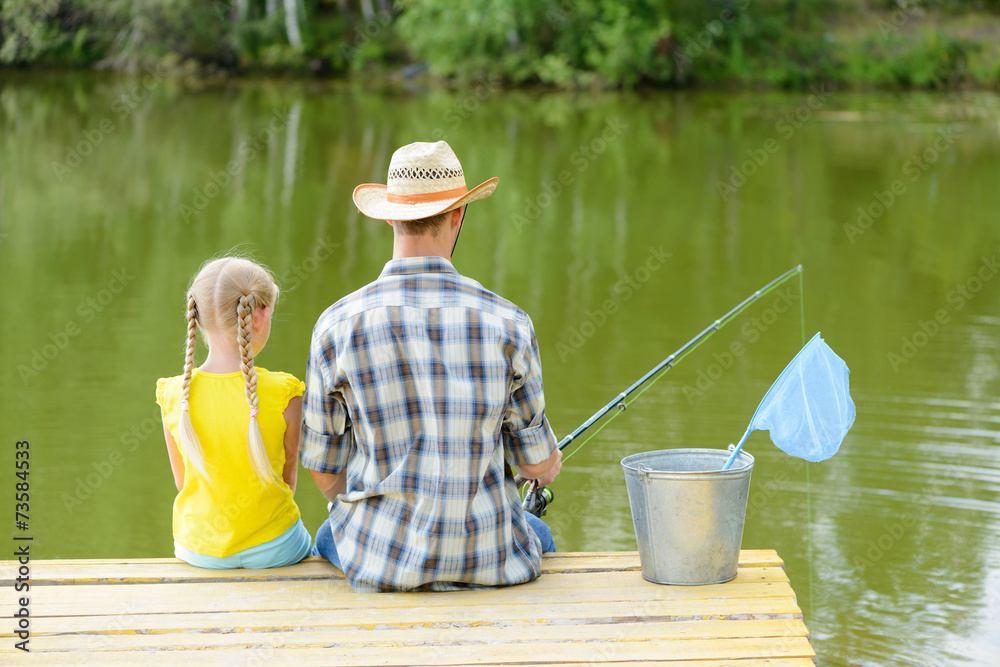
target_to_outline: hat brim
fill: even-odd
[[[357,186],[353,193],[353,201],[361,213],[375,220],[408,221],[431,217],[454,209],[471,202],[489,197],[494,191],[499,181],[498,177],[493,177],[471,189],[465,194],[459,197],[415,204],[405,204],[391,203],[387,201],[387,186],[383,184],[362,184]]]

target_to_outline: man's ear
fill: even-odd
[[[450,225],[453,227],[457,227],[461,222],[464,215],[464,211],[465,207],[461,206],[451,211]]]

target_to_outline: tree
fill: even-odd
[[[288,40],[290,45],[297,50],[302,50],[303,44],[298,19],[297,11],[298,7],[298,0],[284,0],[285,18],[286,27]]]

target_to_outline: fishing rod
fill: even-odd
[[[580,443],[575,450],[565,457],[567,459],[578,451],[621,413],[625,411],[628,406],[679,362],[751,305],[796,275],[800,278],[800,288],[803,268],[801,264],[777,277],[745,299],[655,366],[638,380],[613,399],[560,441],[557,445],[558,449],[563,450],[591,428],[605,416],[612,412],[611,417],[603,422],[596,431]],[[539,517],[544,515],[547,507],[554,499],[554,493],[547,487],[537,489],[537,483],[533,481],[522,502],[524,509]],[[524,483],[529,481],[518,475],[515,479],[516,487],[521,488]]]

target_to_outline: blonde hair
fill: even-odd
[[[247,435],[247,452],[252,468],[265,486],[278,484],[280,480],[274,472],[267,454],[257,419],[259,404],[252,338],[253,315],[257,308],[273,308],[277,301],[279,290],[268,270],[252,261],[238,257],[223,257],[205,263],[192,280],[187,293],[187,335],[184,372],[182,383],[182,412],[180,422],[181,447],[191,463],[203,477],[210,481],[199,439],[192,424],[188,402],[194,365],[197,329],[210,332],[217,336],[229,335],[236,339],[241,355],[241,369],[245,383],[245,394],[251,415]]]

